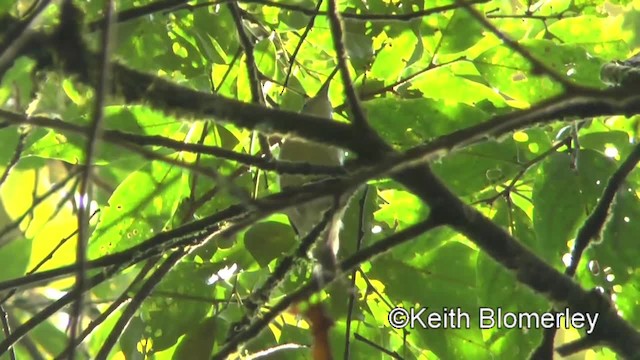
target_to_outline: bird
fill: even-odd
[[[313,165],[342,166],[344,162],[345,154],[344,150],[337,147],[293,137],[286,137],[280,147],[278,159],[288,161],[305,162]],[[318,263],[321,270],[330,272],[335,270],[337,265],[337,255],[340,245],[340,232],[342,225],[342,218],[346,209],[346,205],[337,208],[321,236],[321,239],[312,250],[312,256]],[[324,213],[335,204],[335,197],[327,196],[304,204],[287,209],[286,213],[292,226],[300,239],[304,239],[320,221]],[[329,76],[315,96],[306,101],[300,113],[332,119],[333,109],[329,97],[329,86],[332,79],[337,72],[337,67]],[[279,179],[281,189],[300,186],[321,179],[323,176],[317,176],[286,174],[280,174]]]

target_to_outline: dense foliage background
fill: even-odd
[[[609,88],[599,79],[602,65],[631,56],[639,45],[640,2],[585,0],[477,0],[469,3],[449,0],[239,1],[93,1],[0,0],[0,295],[2,359],[66,358],[71,345],[77,358],[152,359],[258,358],[285,359],[388,359],[550,359],[553,347],[574,359],[631,357],[640,353],[639,285],[640,173],[632,171],[638,160],[639,86]],[[479,307],[541,312],[557,309],[601,313],[597,332],[569,329],[543,333],[541,329],[480,329],[474,317],[470,329],[393,329],[386,318],[390,310],[395,307],[459,308],[474,315]],[[313,266],[281,210],[322,194],[339,193],[360,184],[345,216],[340,255],[342,270],[334,283],[312,278]],[[348,149],[347,170],[274,161],[282,135],[293,134]],[[329,87],[337,123],[297,114],[306,96],[313,96],[336,66],[341,70]],[[278,194],[277,172],[338,174],[337,179]],[[571,250],[579,261],[573,280],[562,274],[571,263]]]

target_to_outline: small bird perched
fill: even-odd
[[[279,159],[291,161],[305,162],[315,165],[338,166],[342,165],[344,161],[344,153],[342,149],[324,144],[311,142],[306,140],[291,137],[285,139],[280,148]],[[341,206],[333,216],[322,235],[322,239],[313,250],[313,255],[323,270],[334,271],[337,263],[336,257],[339,249],[339,235],[342,224],[342,218],[347,206]],[[334,205],[334,197],[325,197],[307,203],[303,205],[287,209],[286,213],[299,238],[303,239],[320,221],[324,212]],[[337,71],[337,67],[329,76],[315,97],[311,98],[305,103],[301,112],[307,114],[330,119],[332,118],[333,109],[328,95],[329,85]],[[301,186],[307,183],[317,180],[321,177],[298,175],[282,174],[279,179],[281,188]]]

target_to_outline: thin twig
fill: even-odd
[[[350,288],[352,289],[348,299],[348,307],[346,320],[345,337],[345,344],[343,356],[344,360],[350,359],[351,333],[351,327],[353,312],[355,305],[356,291],[355,293],[356,285],[356,278],[358,272],[355,270],[351,272],[351,281]],[[366,202],[369,191],[369,187],[365,186],[364,190],[359,203],[359,213],[358,236],[356,244],[356,252],[360,251],[366,232],[365,227],[367,224],[365,220],[366,213],[365,212]]]
[[[134,279],[120,295],[120,296],[111,303],[108,308],[89,324],[78,337],[77,346],[101,324],[109,318],[109,316],[124,304],[131,300],[129,293],[138,286],[138,285],[153,268],[159,259],[160,258],[154,258],[147,262],[136,276]],[[54,359],[59,360],[66,359],[72,349],[68,346]]]
[[[228,3],[228,8],[234,20],[239,39],[245,54],[247,72],[252,98],[252,102],[256,104],[265,105],[264,96],[261,85],[259,72],[256,63],[253,43],[245,30],[241,12],[237,2],[233,1]],[[273,157],[271,153],[269,143],[265,136],[258,132],[258,139],[261,147],[261,151],[266,159],[270,159]]]
[[[388,356],[394,359],[401,360],[405,359],[404,358],[400,356],[397,352],[389,350],[357,333],[355,333],[354,336],[355,339],[364,343],[370,346]]]
[[[86,277],[87,245],[89,234],[90,205],[93,199],[92,188],[92,165],[95,154],[97,152],[99,135],[101,131],[104,114],[104,103],[107,92],[107,86],[110,75],[109,60],[111,49],[112,25],[114,21],[115,4],[113,0],[105,0],[105,24],[101,39],[101,46],[98,66],[100,70],[95,91],[95,97],[92,120],[89,126],[85,151],[85,164],[80,182],[80,194],[81,198],[77,215],[78,227],[78,232],[76,254],[76,278],[77,298],[72,307],[70,316],[71,320],[69,339],[69,345],[71,349],[75,348],[76,335],[82,323],[83,297]],[[74,359],[75,354],[73,350],[69,354],[69,360]]]
[[[318,0],[316,5],[314,14],[310,15],[310,18],[305,29],[302,34],[291,56],[288,70],[283,84],[283,88],[281,94],[282,95],[287,87],[296,59],[298,53],[304,42],[314,25],[316,17],[321,6],[324,0]]]
[[[106,360],[113,347],[136,312],[151,292],[158,284],[161,280],[182,258],[186,253],[183,248],[174,252],[166,258],[160,266],[156,270],[141,286],[129,302],[118,320],[114,325],[106,339],[102,341],[102,345],[95,358],[100,360],[104,359]]]
[[[31,206],[23,214],[19,216],[12,222],[0,230],[0,240],[7,234],[12,231],[18,228],[22,222],[31,212],[34,208],[54,194],[61,189],[72,179],[79,173],[79,169],[76,169],[68,174],[67,177],[57,183],[52,185],[43,195],[35,197]]]
[[[20,159],[20,157],[24,149],[25,139],[29,132],[25,131],[21,132],[12,157],[3,172],[0,176],[0,186],[2,186],[8,177],[11,171]]]
[[[532,74],[545,74],[555,81],[562,85],[566,91],[577,89],[578,86],[570,82],[559,73],[534,56],[526,49],[501,31],[491,23],[480,13],[476,9],[472,8],[470,3],[465,0],[456,0],[456,4],[465,8],[470,15],[476,19],[479,23],[490,31],[501,40],[509,47],[527,60],[533,65]]]
[[[40,19],[39,17],[48,6],[52,0],[43,0],[41,1],[37,1],[36,7],[32,9],[25,19],[16,24],[11,28],[7,30],[5,34],[3,34],[4,41],[0,45],[0,77],[1,79],[6,71],[17,57],[20,51],[28,42],[29,38],[32,34],[30,31],[37,23]]]
[[[138,153],[143,157],[153,160],[163,161],[191,171],[195,173],[203,174],[213,179],[218,179],[221,175],[213,173],[211,169],[196,164],[189,164],[170,159],[157,154],[139,146],[159,146],[179,151],[213,156],[270,171],[288,174],[337,176],[346,175],[345,168],[338,166],[316,165],[303,162],[295,162],[283,160],[269,159],[225,149],[217,146],[194,143],[187,143],[158,135],[141,135],[123,132],[116,130],[103,130],[99,135],[100,139]],[[60,130],[85,135],[88,128],[57,119],[41,117],[33,117],[29,118],[21,114],[0,110],[0,116],[7,118],[12,124],[27,124],[40,127]]]
[[[337,5],[337,0],[328,0],[328,15],[334,46],[336,52],[338,67],[340,71],[347,101],[351,110],[353,116],[352,123],[355,128],[362,132],[361,136],[365,136],[369,133],[373,131],[369,125],[365,114],[361,106],[350,75],[348,66],[346,49],[343,38],[344,30]]]
[[[11,329],[9,323],[8,314],[2,305],[0,305],[0,321],[2,325],[4,336],[6,338],[10,337],[11,333]],[[16,360],[16,356],[14,347],[12,346],[8,348],[9,354],[9,359],[12,360]]]

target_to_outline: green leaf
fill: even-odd
[[[119,185],[109,200],[109,205],[102,208],[100,214],[100,221],[89,241],[88,257],[92,258],[120,251],[131,247],[161,231],[165,228],[167,221],[176,210],[187,180],[181,169],[165,164],[153,163],[143,169],[132,173]]]
[[[623,20],[623,16],[604,16],[606,17],[585,15],[581,16],[564,18],[551,24],[547,27],[548,31],[556,36],[563,38],[565,44],[575,44],[586,50],[591,54],[608,60],[625,57],[629,50],[629,45],[627,45],[629,35],[625,33],[624,28],[622,24]],[[580,29],[580,35],[576,36],[576,29]],[[631,17],[633,12],[630,12],[628,16]],[[602,31],[602,29],[607,29],[607,31]]]
[[[534,207],[533,222],[535,233],[542,247],[543,255],[548,260],[556,259],[556,264],[569,249],[568,242],[573,238],[581,220],[585,218],[585,211],[590,213],[603,190],[605,181],[615,168],[613,163],[607,158],[593,151],[585,150],[579,152],[577,171],[572,170],[572,157],[565,153],[557,153],[552,155],[537,171],[533,188],[533,203]]]
[[[482,251],[478,256],[477,271],[478,301],[482,306],[495,309],[499,308],[506,312],[535,312],[540,313],[548,311],[549,305],[545,299],[524,286],[517,283],[515,275],[502,267]],[[505,228],[523,244],[538,254],[542,253],[541,245],[537,241],[533,228],[531,219],[518,207],[508,203],[503,199],[499,199],[494,204],[495,213],[493,221]],[[516,356],[526,358],[539,343],[541,336],[541,332],[524,332],[520,329],[492,328],[484,331],[489,334],[488,341],[495,353],[519,354]]]
[[[506,182],[516,174],[520,168],[518,162],[518,153],[515,142],[511,139],[501,142],[489,141],[454,152],[444,157],[432,167],[434,172],[441,177],[454,192],[460,196],[466,196],[474,194],[484,189]]]
[[[498,106],[504,103],[504,99],[490,87],[482,83],[468,79],[461,75],[468,75],[464,72],[458,73],[456,68],[452,66],[448,67],[443,66],[429,71],[412,82],[413,87],[420,90],[425,96],[429,98],[442,100],[448,102],[458,102],[470,105],[475,105],[475,103],[488,100]],[[492,85],[491,81],[486,80]]]
[[[295,234],[290,226],[277,222],[269,221],[256,224],[244,233],[244,245],[262,268],[267,265],[274,259],[279,258],[289,253],[294,247],[297,242]]]
[[[0,142],[2,143],[5,150],[0,152],[0,168],[4,172],[6,167],[14,156],[16,147],[18,143],[19,135],[19,129],[12,127],[8,127],[10,128],[0,129]]]
[[[7,243],[0,246],[0,263],[4,264],[2,273],[0,271],[0,281],[17,278],[25,274],[27,271],[31,255],[32,239],[15,238]],[[0,208],[0,212],[4,213],[4,210]],[[3,238],[7,240],[6,234]],[[3,224],[0,229],[4,228]]]
[[[276,49],[273,42],[270,38],[265,38],[256,44],[254,51],[255,51],[256,66],[263,75],[270,78],[275,76],[276,72],[276,66],[275,62],[276,56]]]
[[[454,103],[442,100],[426,99],[411,99],[407,100],[386,98],[382,98],[366,102],[364,106],[367,111],[369,120],[374,128],[388,141],[402,149],[408,148],[454,131],[480,122],[486,119],[488,115],[480,109],[463,103]]]
[[[367,31],[365,22],[346,19],[343,20],[344,26],[344,36],[343,36],[345,48],[353,66],[357,69],[362,69],[370,62],[374,54],[372,40],[369,36],[365,35]]]
[[[31,59],[25,57],[21,57],[16,60],[11,68],[3,74],[2,81],[0,88],[0,104],[5,104],[11,96],[16,96],[20,99],[29,99],[33,91],[34,84],[31,75],[36,63]],[[5,7],[0,2],[0,9],[5,9],[9,6]],[[14,2],[10,0],[7,2],[11,3]]]
[[[470,345],[470,343],[482,344],[482,336],[478,326],[478,305],[475,285],[476,279],[475,263],[477,252],[457,241],[451,241],[428,253],[418,255],[405,263],[381,258],[373,262],[367,277],[383,282],[386,293],[396,304],[401,302],[405,307],[428,307],[430,312],[443,312],[445,308],[450,309],[454,308],[470,314],[470,328],[429,330],[410,333],[409,338],[421,347],[427,348],[441,358],[464,358],[471,356],[482,359],[490,358],[490,353],[482,346]],[[408,284],[420,284],[420,286],[405,286]]]
[[[227,64],[230,59],[238,48],[237,37],[237,31],[232,17],[227,7],[225,6],[216,9],[215,15],[208,12],[199,11],[193,13],[193,28],[197,30],[203,37],[206,36],[211,42],[216,50],[216,52],[222,59],[215,62],[221,64]],[[211,21],[213,15],[217,21]]]
[[[594,150],[606,156],[608,154],[615,154],[624,159],[632,150],[633,145],[630,143],[629,135],[625,132],[612,130],[607,132],[594,132],[579,136],[579,142],[582,147]]]
[[[440,51],[445,54],[461,52],[471,47],[479,41],[482,37],[482,31],[485,29],[464,9],[457,9],[454,13],[447,26],[442,32],[443,39]],[[468,36],[459,36],[464,33]]]
[[[185,335],[179,343],[173,355],[172,359],[177,360],[186,359],[201,360],[210,359],[214,344],[215,337],[215,333],[221,330],[218,324],[221,320],[218,316],[211,317],[207,317],[187,333]]]
[[[43,322],[34,328],[30,333],[31,339],[42,347],[43,351],[43,356],[49,356],[49,359],[62,352],[65,347],[67,339],[64,332],[59,329],[51,320]]]
[[[122,335],[119,339],[119,343],[123,353],[127,359],[133,359],[140,360],[144,359],[143,351],[148,353],[152,348],[152,344],[149,339],[148,331],[145,327],[144,321],[138,316],[132,318],[123,332]],[[112,349],[111,354],[115,353]]]
[[[600,239],[601,243],[592,247],[590,254],[590,258],[597,259],[602,268],[610,267],[611,271],[609,273],[615,276],[614,284],[623,284],[625,288],[634,286],[632,281],[635,277],[634,273],[631,269],[635,268],[640,251],[636,245],[637,239],[637,235],[640,230],[640,200],[634,190],[627,184],[623,184],[617,194],[609,218],[601,235]],[[586,265],[587,261],[580,263]]]
[[[145,332],[152,341],[154,352],[160,351],[168,348],[176,344],[179,338],[194,328],[207,314],[212,306],[212,301],[218,286],[209,285],[209,281],[217,266],[210,264],[198,264],[190,262],[182,262],[171,270],[163,279],[154,291],[154,295],[145,302],[141,309],[141,318],[145,328]]]
[[[385,47],[379,52],[375,58],[374,63],[371,69],[371,74],[375,77],[386,79],[395,80],[405,69],[415,49],[418,43],[418,39],[413,32],[407,29],[395,37],[385,40]]]
[[[378,195],[383,202],[375,213],[375,219],[386,223],[389,227],[403,229],[410,225],[414,224],[423,219],[427,212],[426,208],[422,201],[414,195],[404,190],[390,189],[378,191]]]

